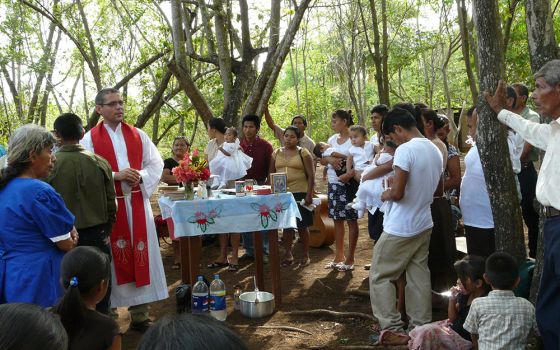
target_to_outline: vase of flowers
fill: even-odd
[[[192,153],[187,152],[182,160],[180,161],[178,166],[172,169],[172,173],[177,180],[177,182],[182,182],[185,193],[186,200],[190,200],[194,199],[194,185],[200,181],[207,181],[210,176],[210,171],[208,167],[208,163],[205,159],[202,153],[200,153],[198,149],[194,149]]]

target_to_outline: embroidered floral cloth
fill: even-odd
[[[203,200],[188,200],[173,201],[166,197],[162,197],[158,200],[163,218],[172,218],[174,223],[176,237],[193,236],[208,234],[250,232],[282,228],[297,228],[296,218],[302,219],[292,193],[238,197],[220,194],[220,198],[214,198]]]

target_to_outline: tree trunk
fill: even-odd
[[[527,0],[525,4],[527,33],[530,59],[532,72],[534,73],[539,69],[547,62],[560,56],[559,48],[556,42],[551,12],[549,0]]]
[[[480,99],[477,108],[478,116],[477,143],[492,208],[496,241],[496,249],[506,251],[514,256],[519,264],[525,261],[526,256],[520,207],[506,138],[506,128],[498,120],[496,116],[484,99]],[[479,72],[479,87],[481,91],[494,91],[499,79],[505,75],[504,62],[503,41],[501,37],[500,19],[496,0],[473,0],[473,13],[478,41],[478,50],[480,67]]]
[[[534,74],[547,62],[553,59],[560,58],[560,54],[556,40],[553,25],[549,0],[527,0],[525,4],[526,18],[526,23],[531,69]],[[544,234],[543,230],[544,220],[544,211],[540,205],[540,221],[536,257],[536,261],[530,293],[530,300],[535,303],[538,295],[538,291],[543,268],[544,254]],[[544,155],[544,151],[541,151],[541,160]],[[541,123],[542,119],[547,116],[541,116]]]
[[[474,104],[476,104],[478,99],[478,93],[476,84],[476,80],[472,69],[470,57],[470,48],[468,35],[467,20],[467,12],[465,4],[465,0],[456,0],[457,5],[458,17],[462,49],[463,59],[465,63],[465,67],[469,84],[472,99]]]

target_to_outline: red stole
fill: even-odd
[[[132,227],[134,234],[131,234],[121,181],[115,181],[115,187],[118,205],[116,221],[111,234],[111,246],[117,282],[118,285],[135,282],[137,287],[145,286],[150,284],[149,263],[147,232],[143,196],[139,185],[131,189]],[[120,171],[111,139],[102,122],[91,130],[91,135],[95,153],[106,159],[114,172]],[[129,163],[131,168],[140,170],[142,165],[142,142],[141,137],[135,127],[122,122],[121,129],[126,145]]]

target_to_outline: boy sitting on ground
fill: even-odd
[[[515,296],[512,290],[518,285],[520,281],[517,264],[512,256],[505,252],[495,252],[487,258],[484,280],[491,285],[492,289],[488,296],[475,299],[472,303],[463,327],[470,332],[474,349],[525,349],[528,335],[531,329],[536,328],[535,311],[534,306],[525,299]]]

